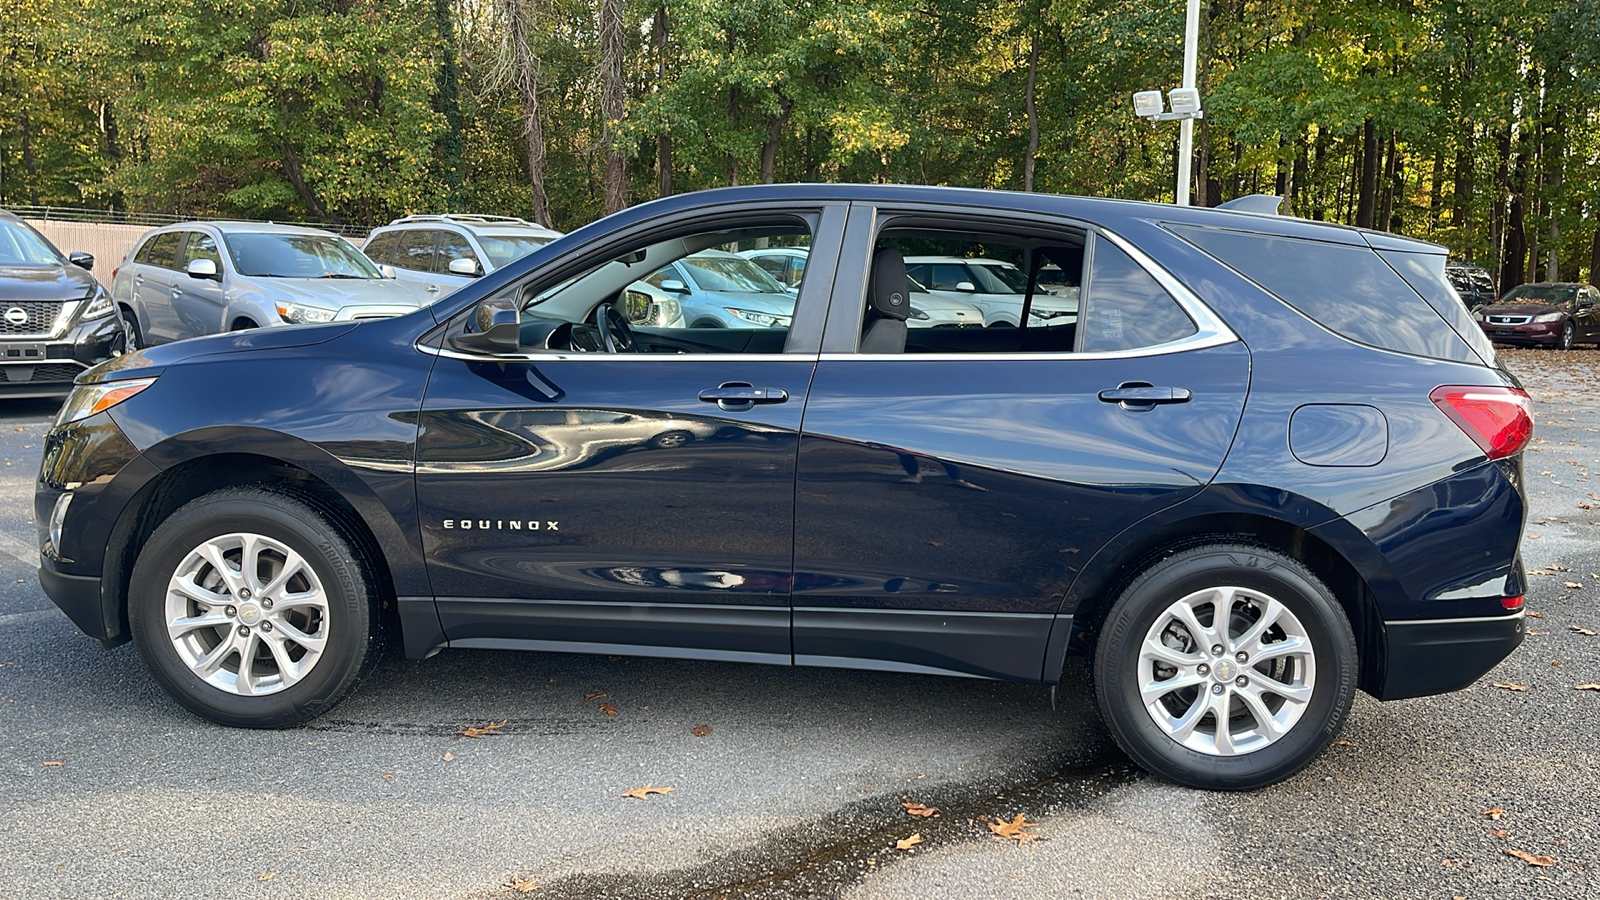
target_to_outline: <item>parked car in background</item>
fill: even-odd
[[[750,260],[724,250],[706,249],[681,259],[650,274],[643,282],[676,298],[681,309],[683,321],[693,328],[787,328],[791,323],[796,294]]]
[[[273,326],[388,317],[410,312],[432,301],[432,296],[385,275],[344,238],[318,229],[253,222],[193,222],[160,227],[144,235],[113,275],[112,295],[128,325],[130,346],[143,347],[203,335]]]
[[[434,298],[447,294],[559,237],[561,233],[520,218],[488,215],[451,214],[406,216],[372,231],[361,249],[373,262],[394,267],[398,280],[421,288]]]
[[[1493,279],[1488,270],[1481,266],[1463,262],[1452,262],[1446,265],[1446,278],[1459,295],[1469,311],[1494,302],[1498,299]]]
[[[1532,283],[1517,286],[1506,292],[1497,302],[1479,308],[1472,313],[1486,336],[1495,342],[1567,350],[1577,342],[1600,342],[1600,291],[1591,285],[1578,283]]]
[[[946,291],[932,292],[914,279],[909,279],[910,301],[910,313],[906,323],[909,328],[966,327],[981,327],[984,323],[983,311],[957,294]],[[798,290],[810,252],[805,248],[765,248],[745,251],[739,254],[762,268],[779,281]]]
[[[967,258],[952,256],[908,256],[905,260],[909,276],[933,291],[951,292],[961,296],[984,313],[984,325],[991,327],[1019,327],[1028,276],[1015,266],[1002,260]],[[1077,296],[1060,296],[1045,290],[1036,290],[1028,313],[1031,325],[1063,324],[1076,321],[1078,306]]]
[[[126,354],[84,374],[46,440],[34,501],[42,587],[78,627],[109,646],[132,639],[153,678],[179,704],[218,724],[289,727],[327,713],[361,681],[390,637],[417,661],[442,651],[527,649],[947,674],[1078,688],[1092,695],[1114,740],[1139,764],[1183,784],[1236,791],[1299,773],[1340,735],[1358,688],[1386,701],[1470,687],[1522,642],[1528,575],[1518,551],[1527,512],[1522,453],[1534,433],[1529,401],[1444,279],[1445,248],[1395,235],[1219,209],[946,188],[808,184],[751,186],[675,196],[625,209],[411,316],[206,338]],[[909,328],[905,251],[932,245],[1006,259],[1037,253],[1081,272],[1083,319],[1007,328]],[[722,328],[631,327],[614,303],[643,272],[661,272],[666,291],[741,310]],[[779,235],[837,249],[813,257],[797,297],[742,257],[705,249]],[[1392,781],[1394,768],[1378,751],[1341,755],[1340,775]],[[1356,737],[1358,748],[1454,739],[1404,731]],[[104,702],[149,702],[135,687],[114,683]],[[1359,725],[1372,733],[1401,719],[1367,709]],[[793,679],[789,690],[828,691],[838,681]],[[406,673],[409,692],[427,690],[419,670]]]
[[[0,398],[65,396],[77,375],[92,365],[122,352],[126,345],[123,327],[108,294],[90,273],[95,258],[85,253],[62,254],[50,241],[18,217],[0,209]]]

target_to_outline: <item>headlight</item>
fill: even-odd
[[[104,317],[112,313],[113,305],[109,294],[102,289],[98,289],[87,300],[87,304],[79,315],[80,320],[90,320]]]
[[[1030,310],[1030,316],[1047,320],[1074,315],[1074,311],[1066,310]]]
[[[75,386],[70,393],[57,416],[55,424],[58,427],[93,415],[113,407],[136,395],[155,383],[155,377]]]
[[[323,323],[332,321],[336,315],[336,311],[295,303],[280,303],[276,304],[277,312],[284,321],[290,323]]]
[[[781,316],[750,310],[734,308],[724,308],[738,319],[763,327],[771,327],[776,326],[787,327],[791,324],[792,316]]]
[[[1535,323],[1551,323],[1560,321],[1564,314],[1556,312],[1554,313],[1547,313],[1534,316],[1531,321]]]
[[[1476,321],[1481,322],[1485,321],[1484,311],[1480,308],[1472,311],[1472,316]]]
[[[925,320],[930,319],[930,316],[925,312],[913,306],[909,307],[908,319],[917,320]]]

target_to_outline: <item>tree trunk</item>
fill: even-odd
[[[1463,146],[1456,152],[1451,215],[1451,225],[1458,229],[1466,228],[1475,179],[1473,136],[1470,132],[1463,139]]]
[[[1588,279],[1589,283],[1594,284],[1600,281],[1600,227],[1596,227],[1591,244],[1591,255]]]
[[[1307,134],[1303,131],[1295,138],[1296,152],[1290,184],[1290,192],[1287,213],[1302,217],[1306,216],[1306,207],[1310,205],[1307,195],[1308,160],[1309,144]]]
[[[1382,142],[1385,148],[1385,156],[1381,200],[1374,221],[1374,227],[1386,231],[1391,231],[1393,210],[1399,186],[1396,182],[1399,173],[1396,142],[1393,133]]]
[[[462,118],[459,100],[459,69],[456,50],[456,39],[451,0],[434,0],[434,14],[440,62],[437,74],[433,108],[444,117],[446,127],[439,141],[440,164],[447,195],[446,200],[447,211],[460,212],[464,177],[462,159],[464,147]]]
[[[1029,139],[1024,164],[1024,191],[1032,192],[1034,188],[1036,159],[1040,137],[1036,106],[1037,67],[1039,47],[1038,35],[1036,28],[1030,32],[1025,101],[1025,105],[1029,134]]]
[[[305,205],[309,213],[319,221],[329,221],[331,217],[328,210],[311,189],[304,179],[301,157],[296,147],[286,142],[281,142],[279,148],[284,175]]]
[[[1355,223],[1358,227],[1371,228],[1375,227],[1378,172],[1378,162],[1381,151],[1373,119],[1369,117],[1364,121],[1361,154],[1360,175]]]
[[[775,180],[775,167],[776,155],[782,139],[784,129],[792,114],[794,102],[780,93],[779,98],[781,112],[769,122],[769,128],[767,138],[763,145],[760,163],[760,176],[762,184],[772,184]]]
[[[529,45],[530,13],[525,0],[498,0],[507,30],[506,39],[509,44],[511,77],[515,83],[521,104],[526,162],[535,219],[539,224],[554,227],[546,186],[546,150],[541,118],[538,67]]]
[[[665,4],[657,5],[652,30],[652,41],[656,54],[656,90],[665,91],[667,82],[667,47],[669,32],[668,14]],[[663,129],[657,137],[657,151],[658,197],[669,197],[672,193],[672,139],[668,129]]]
[[[1564,182],[1563,111],[1559,104],[1553,104],[1547,123],[1543,160],[1547,189],[1544,194],[1549,198],[1547,213],[1549,219],[1547,260],[1545,281],[1561,281],[1559,270],[1560,238],[1559,218],[1556,206]]]
[[[1506,245],[1506,222],[1508,214],[1507,200],[1509,193],[1509,165],[1511,154],[1511,141],[1510,126],[1506,125],[1496,134],[1497,166],[1494,178],[1494,200],[1491,210],[1491,249],[1494,255],[1493,276],[1498,291],[1502,291],[1511,285],[1504,280],[1507,256]]]
[[[601,113],[604,123],[602,139],[605,150],[604,195],[604,210],[606,214],[618,212],[627,205],[627,183],[625,155],[617,140],[616,130],[624,115],[626,91],[622,0],[601,0],[599,14],[602,80]]]
[[[31,120],[27,112],[22,112],[19,118],[21,129],[21,148],[24,166],[25,185],[28,193],[30,205],[39,206],[38,183],[36,165],[32,149],[32,131]]]

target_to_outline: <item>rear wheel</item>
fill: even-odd
[[[1351,627],[1341,607],[1323,583],[1300,563],[1270,550],[1242,544],[1214,544],[1183,551],[1154,564],[1130,584],[1111,609],[1097,642],[1094,666],[1096,701],[1115,739],[1139,764],[1178,783],[1214,790],[1245,790],[1275,783],[1305,768],[1337,734],[1352,703],[1357,677],[1357,651]]]
[[[220,724],[248,727],[285,727],[312,719],[336,705],[352,688],[375,653],[378,631],[373,582],[358,551],[335,518],[304,498],[271,487],[251,486],[218,490],[186,504],[159,526],[140,552],[130,585],[129,614],[132,637],[148,669],[167,692],[191,711]]]

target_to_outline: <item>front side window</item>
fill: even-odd
[[[235,270],[242,275],[256,277],[377,279],[382,277],[372,262],[345,240],[328,235],[265,233],[233,233],[225,238]]]
[[[368,258],[379,264],[392,264],[393,261],[390,257],[399,236],[393,232],[378,235],[368,240],[361,249]]]
[[[461,235],[450,232],[442,232],[436,258],[437,271],[441,274],[452,274],[449,269],[449,264],[453,261],[459,259],[467,259],[477,262],[478,258],[468,239]]]
[[[179,262],[179,268],[185,270],[190,262],[196,259],[208,259],[221,268],[221,258],[214,238],[207,234],[199,232],[191,232],[184,252]]]
[[[0,265],[31,268],[54,267],[63,264],[61,257],[45,239],[27,225],[9,220],[0,220]]]

